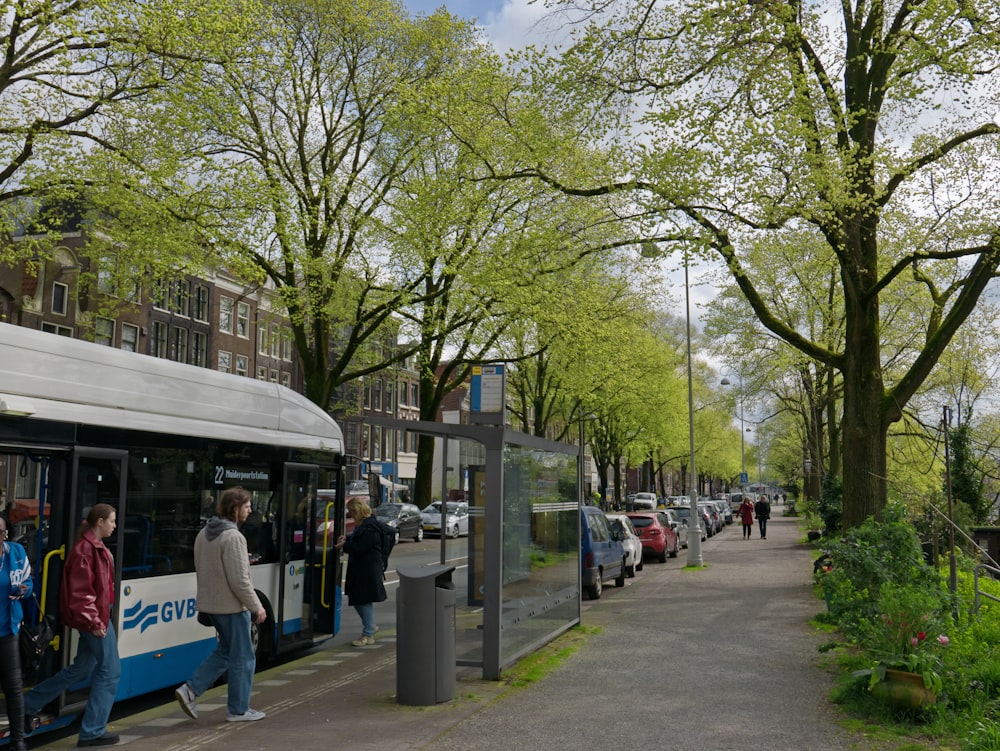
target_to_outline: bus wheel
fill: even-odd
[[[274,628],[274,621],[273,610],[267,600],[258,590],[257,594],[262,604],[267,617],[263,623],[251,623],[251,641],[257,662],[268,662],[272,655],[272,651]]]

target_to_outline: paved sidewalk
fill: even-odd
[[[668,748],[678,751],[836,751],[861,748],[862,740],[843,731],[826,696],[830,681],[815,647],[826,638],[813,633],[808,622],[821,608],[811,591],[811,556],[794,519],[772,518],[767,539],[742,540],[736,525],[704,543],[705,570],[685,571],[686,553],[666,564],[650,563],[622,590],[607,588],[601,601],[584,603],[584,625],[600,628],[585,639],[582,647],[540,682],[512,691],[503,684],[480,680],[479,670],[460,669],[456,700],[434,707],[402,707],[395,702],[395,645],[392,633],[380,634],[376,646],[359,649],[343,646],[326,649],[257,675],[252,706],[267,712],[267,719],[254,723],[225,723],[225,687],[213,689],[199,700],[200,720],[190,721],[173,702],[111,724],[129,750],[221,749],[310,751],[314,749],[467,751],[535,747],[558,750]],[[75,744],[76,735],[52,741],[44,735],[28,741],[31,749],[67,749]]]

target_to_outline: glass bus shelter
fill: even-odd
[[[370,417],[366,423],[440,437],[447,444],[457,440],[463,478],[467,476],[469,517],[467,544],[468,568],[456,578],[456,664],[482,668],[484,679],[499,680],[502,670],[580,622],[581,602],[579,447],[547,440],[499,426],[460,425]]]

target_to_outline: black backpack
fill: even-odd
[[[375,518],[376,527],[378,531],[379,535],[377,543],[377,548],[381,555],[382,561],[383,572],[387,571],[389,558],[395,544],[396,536],[396,530],[389,525]]]

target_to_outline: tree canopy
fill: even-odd
[[[556,58],[534,64],[540,86],[590,103],[575,106],[595,136],[617,143],[623,169],[582,180],[542,154],[519,169],[579,196],[625,191],[644,209],[649,229],[646,239],[662,239],[710,253],[721,259],[762,325],[808,357],[843,374],[844,523],[850,527],[881,511],[886,501],[886,436],[996,274],[1000,256],[997,138],[1000,128],[989,119],[1000,87],[1000,8],[988,0],[960,4],[878,0],[748,3],[735,0],[664,3],[565,0],[552,5],[590,10],[573,44]],[[768,238],[783,245],[804,235],[824,247],[834,266],[844,334],[840,341],[814,338],[813,333],[782,318],[773,290],[762,285],[745,256]],[[891,361],[882,350],[888,300],[909,300],[912,310],[924,310],[922,335]],[[629,137],[614,139],[623,128]]]

